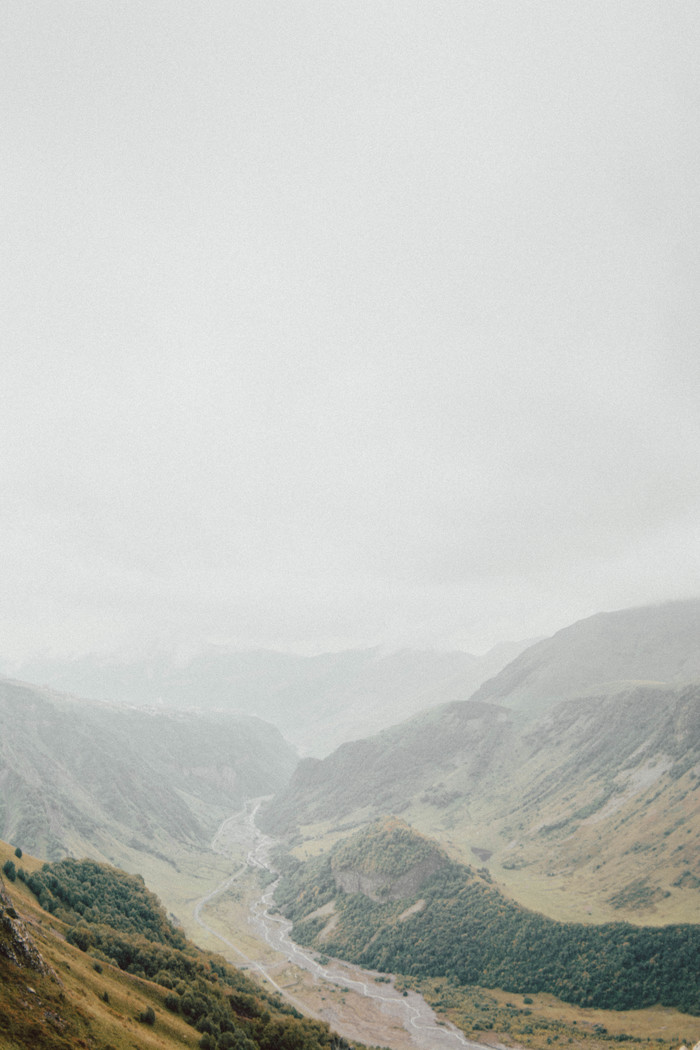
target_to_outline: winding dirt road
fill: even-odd
[[[275,842],[257,829],[254,819],[261,800],[251,800],[244,810],[223,822],[213,839],[212,849],[225,855],[247,849],[246,861],[215,889],[195,903],[193,915],[198,925],[225,945],[235,956],[232,962],[242,964],[255,971],[300,1011],[330,1022],[333,1028],[346,1038],[400,1050],[454,1050],[458,1047],[485,1050],[481,1045],[470,1041],[454,1026],[438,1019],[426,1001],[415,992],[401,993],[393,986],[393,978],[386,983],[386,976],[337,960],[322,964],[307,950],[296,944],[290,938],[291,922],[277,913],[272,913],[275,883],[249,903],[249,921],[258,940],[279,954],[274,963],[254,958],[232,939],[234,930],[216,928],[202,917],[206,909],[223,896],[252,868],[273,871],[269,857]],[[301,995],[293,995],[288,983],[280,984],[271,970],[278,975],[281,963],[306,972],[317,986],[334,986],[335,995],[320,998],[326,1002],[319,1007],[317,987],[313,995],[305,996],[303,980]],[[377,977],[383,981],[378,989]]]

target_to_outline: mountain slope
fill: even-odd
[[[311,824],[321,821],[337,821],[368,807],[372,813],[399,812],[414,798],[459,768],[463,784],[480,779],[493,756],[505,749],[513,731],[509,712],[494,705],[469,701],[445,705],[364,740],[346,743],[325,759],[304,759],[298,766],[287,789],[278,795],[259,819],[260,826],[274,834],[283,834],[296,824]]]
[[[69,852],[121,859],[129,848],[169,857],[178,843],[203,848],[222,819],[240,806],[245,797],[270,793],[284,786],[296,762],[295,754],[276,729],[254,718],[218,720],[179,714],[154,713],[72,698],[17,682],[0,679],[0,834],[35,852],[53,858]]]
[[[553,702],[582,694],[608,694],[635,684],[680,685],[700,679],[700,599],[598,614],[576,623],[529,647],[495,676],[481,685],[474,695],[474,699],[539,711]]]
[[[157,1048],[161,1050],[270,1050],[281,1045],[290,1050],[349,1050],[349,1043],[333,1034],[325,1023],[308,1019],[216,956],[200,951],[169,923],[160,904],[139,879],[102,864],[71,861],[47,866],[25,855],[18,862],[20,875],[4,884],[0,878],[0,1046],[9,1050],[125,1050]],[[0,842],[0,861],[12,855],[9,846]],[[42,895],[42,909],[30,885]]]
[[[607,618],[559,633],[547,648],[538,643],[468,701],[440,707],[366,740],[347,744],[322,761],[301,762],[286,790],[277,796],[261,819],[270,831],[297,836],[299,856],[321,850],[340,833],[383,814],[399,813],[415,827],[439,840],[456,859],[486,863],[519,901],[560,919],[607,921],[623,918],[636,922],[700,921],[700,683],[673,686],[616,684],[614,691],[550,702],[539,718],[518,708],[485,701],[509,681],[524,681],[512,671],[516,665],[540,668],[539,681],[578,683],[577,688],[613,671],[638,680],[652,670],[678,680],[693,672],[698,646],[695,636],[696,603],[678,603],[674,606],[613,616],[615,638],[638,638],[633,647],[611,642],[600,671],[594,666],[584,673],[583,652],[594,662],[590,644]],[[572,639],[571,669],[567,671],[565,638]],[[669,630],[680,621],[675,642],[668,642]],[[645,642],[639,640],[643,621],[650,626]]]
[[[544,720],[522,726],[507,709],[472,701],[448,706],[366,741],[346,745],[322,762],[301,762],[287,790],[273,801],[261,823],[276,834],[300,829],[309,850],[324,845],[316,836],[337,827],[346,829],[385,813],[399,813],[415,827],[439,839],[456,858],[485,862],[522,902],[562,918],[608,920],[624,917],[636,921],[700,920],[700,849],[700,685],[678,690],[638,688],[614,696],[562,703]]]

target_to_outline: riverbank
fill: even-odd
[[[252,970],[303,1013],[326,1021],[341,1035],[350,1040],[394,1050],[484,1050],[480,1044],[470,1042],[455,1026],[438,1018],[422,996],[413,991],[399,991],[390,977],[335,960],[319,960],[317,956],[295,944],[289,937],[291,924],[279,914],[272,913],[274,885],[261,889],[257,870],[270,870],[269,855],[274,842],[255,827],[256,802],[220,825],[211,847],[217,852],[230,856],[235,870],[215,889],[196,902],[193,911],[194,920],[207,935],[208,947],[215,937],[219,951],[234,964]]]

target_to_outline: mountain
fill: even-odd
[[[172,859],[180,846],[202,850],[223,818],[239,808],[246,797],[269,794],[284,787],[296,763],[296,754],[273,726],[251,717],[221,718],[177,712],[153,712],[71,697],[15,681],[0,679],[0,835],[50,859],[69,853],[123,861],[134,851]]]
[[[407,649],[396,651],[377,649],[352,650],[309,657],[266,651],[239,652],[225,647],[211,646],[186,658],[166,652],[132,660],[121,656],[88,656],[73,660],[35,659],[13,667],[13,675],[79,696],[134,705],[256,715],[273,723],[304,754],[325,755],[344,741],[371,734],[422,710],[450,700],[466,699],[484,680],[495,674],[526,645],[508,642],[479,657],[463,652],[435,652]]]
[[[350,1050],[350,1044],[330,1031],[328,1024],[308,1018],[217,956],[199,950],[168,920],[162,907],[140,878],[96,862],[68,860],[46,866],[26,854],[17,860],[8,844],[0,842],[0,859],[8,881],[0,880],[0,1046],[13,1050],[80,1050],[124,1050],[128,1047],[168,1050],[268,1050]]]
[[[537,712],[557,701],[578,695],[609,694],[639,684],[670,686],[700,680],[700,600],[691,600],[598,614],[578,622],[529,647],[477,690],[473,698]]]
[[[652,922],[700,921],[700,681],[679,684],[694,674],[700,647],[695,630],[698,602],[609,615],[577,624],[544,643],[537,643],[466,701],[441,706],[367,739],[345,744],[323,760],[306,759],[260,819],[266,830],[290,836],[299,857],[325,850],[339,836],[385,814],[400,814],[411,826],[437,839],[455,860],[484,863],[518,901],[554,917],[567,920]],[[576,697],[556,700],[557,683],[565,683]],[[598,666],[592,638],[608,639]],[[653,673],[663,684],[629,684]],[[594,691],[598,679],[615,683]],[[539,702],[546,697],[547,705],[537,713]]]
[[[323,760],[308,758],[301,761],[286,790],[278,795],[259,820],[260,827],[275,834],[283,834],[296,824],[310,825],[325,821],[335,822],[344,820],[358,811],[366,811],[372,817],[382,813],[403,812],[414,798],[427,791],[445,801],[452,790],[444,789],[444,779],[457,770],[460,777],[460,798],[467,783],[477,784],[495,755],[501,755],[513,735],[512,722],[507,711],[496,706],[468,701],[441,706],[364,740],[346,743]]]

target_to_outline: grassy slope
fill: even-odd
[[[403,815],[424,832],[436,835],[455,857],[473,864],[483,849],[492,854],[485,860],[491,872],[519,902],[559,919],[596,922],[625,920],[636,923],[700,922],[700,883],[691,875],[700,871],[700,757],[698,753],[698,721],[700,714],[698,689],[677,694],[645,689],[618,698],[610,710],[607,702],[590,701],[590,709],[600,708],[587,730],[566,736],[560,726],[553,741],[540,740],[521,763],[514,761],[508,770],[507,799],[494,776],[464,807],[458,799],[442,809],[428,804],[422,795]],[[677,703],[667,728],[652,739],[663,704]],[[460,770],[445,777],[445,790],[460,789]],[[625,717],[603,733],[606,721],[623,708]],[[566,705],[576,710],[578,722],[586,721],[584,706]],[[651,721],[645,728],[643,702]],[[635,720],[639,726],[638,740],[633,731]],[[679,727],[688,729],[684,740]]]
[[[105,963],[100,974],[94,968],[94,959],[64,941],[65,925],[42,910],[29,890],[18,880],[13,883],[5,882],[5,888],[40,953],[55,972],[57,979],[17,967],[0,957],[0,1047],[9,1050],[66,1050],[90,1046],[100,1050],[127,1050],[155,1048],[177,1050],[197,1047],[199,1036],[184,1020],[163,1009],[163,990],[153,983],[133,977]],[[26,854],[18,861],[9,846],[0,842],[0,865],[9,857],[29,871],[41,868],[42,863]],[[138,1022],[137,1018],[150,1005],[158,1016],[153,1029]]]
[[[499,1046],[524,1046],[536,1050],[556,1044],[564,1044],[572,1050],[604,1050],[622,1042],[638,1050],[675,1050],[683,1044],[693,1046],[700,1036],[700,1026],[695,1019],[669,1008],[656,1007],[632,1011],[609,1011],[584,1008],[565,1003],[551,995],[537,994],[526,996],[475,986],[460,989],[445,979],[405,980],[404,984],[420,991],[438,1013],[452,1021],[474,1040]]]
[[[147,1050],[152,1047],[169,1050],[199,1047],[201,1036],[182,1016],[167,1009],[164,1003],[168,990],[157,983],[131,975],[69,944],[65,939],[67,925],[41,908],[28,888],[18,879],[13,882],[5,880],[3,888],[31,940],[52,972],[45,974],[9,961],[0,950],[0,1049],[5,1050],[113,1050]],[[264,1004],[278,1033],[269,1036],[276,1046],[278,1041],[292,1050],[302,1050],[306,1045],[321,1050],[315,1036],[319,1035],[323,1046],[330,1050],[331,1040],[324,1033],[328,1028],[312,1022],[311,1029],[275,1009],[275,998],[248,982],[253,995],[264,997]],[[26,854],[19,860],[10,845],[0,841],[0,868],[8,858],[29,873],[42,868],[42,862]],[[155,1012],[155,1025],[144,1024],[139,1018],[149,1007]],[[350,1050],[349,1044],[333,1040],[333,1045]],[[0,949],[5,933],[0,925]],[[257,1043],[249,1043],[250,1050],[257,1049]]]

